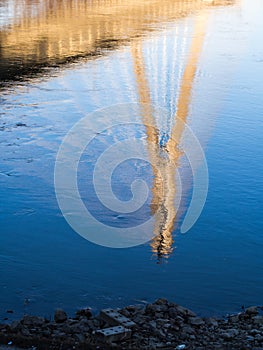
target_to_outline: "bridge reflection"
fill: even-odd
[[[176,179],[176,174],[182,154],[178,147],[184,131],[181,123],[175,123],[179,119],[186,123],[188,118],[193,86],[199,58],[202,49],[209,12],[205,10],[212,5],[231,5],[233,1],[176,0],[157,0],[153,1],[121,0],[88,1],[70,0],[24,1],[22,7],[21,2],[14,0],[14,8],[18,9],[13,23],[3,26],[0,33],[1,39],[1,73],[4,79],[13,79],[23,73],[27,74],[32,70],[44,66],[68,62],[79,57],[95,57],[101,55],[104,49],[113,49],[123,44],[130,43],[134,70],[133,74],[137,85],[137,100],[141,105],[142,113],[142,121],[145,125],[147,134],[148,153],[153,173],[151,211],[155,214],[154,237],[151,243],[152,250],[158,257],[159,261],[164,257],[168,257],[173,249],[173,231],[179,217],[174,202],[178,191]],[[194,11],[200,11],[195,24],[190,46],[180,37],[174,37],[175,47],[168,47],[172,42],[163,42],[161,46],[163,52],[151,73],[155,78],[156,85],[151,85],[147,78],[146,66],[141,37],[147,34],[162,22],[180,18],[192,13]],[[169,98],[168,105],[172,106],[169,117],[170,128],[167,134],[166,140],[161,142],[158,125],[151,107],[154,94],[160,91]],[[168,54],[172,56],[168,58],[176,66],[182,65],[182,72],[178,76],[177,81],[172,80],[170,85],[165,83],[162,76],[158,70],[167,70],[165,66]],[[179,45],[184,46],[181,56],[177,56]],[[170,74],[176,75],[174,66]],[[152,55],[149,59],[153,61],[156,56]],[[122,72],[122,77],[127,73]],[[182,63],[188,57],[187,61]]]
[[[6,13],[7,21],[3,23],[0,32],[0,40],[1,44],[0,53],[1,63],[0,67],[2,80],[13,79],[23,73],[27,74],[38,69],[42,66],[66,63],[80,57],[94,57],[102,54],[103,50],[113,49],[145,34],[154,29],[157,23],[168,21],[186,16],[193,12],[210,6],[233,3],[232,1],[194,0],[189,1],[181,0],[95,0],[91,1],[69,0],[26,0],[22,2],[18,0],[1,0],[1,9]]]
[[[208,16],[207,11],[204,14],[197,17],[195,26],[194,33],[187,60],[180,84],[177,101],[175,115],[170,115],[172,125],[173,125],[165,143],[161,144],[161,139],[151,106],[152,105],[150,89],[144,69],[144,62],[143,53],[140,41],[135,42],[132,46],[132,51],[134,62],[134,69],[138,90],[139,101],[141,104],[142,116],[142,120],[146,128],[149,159],[152,165],[153,176],[151,214],[155,214],[154,235],[151,245],[153,251],[157,256],[159,261],[164,257],[169,257],[172,251],[173,239],[172,233],[177,220],[177,211],[175,207],[175,199],[177,195],[178,188],[178,183],[176,180],[176,171],[179,166],[180,158],[183,154],[179,147],[184,131],[183,127],[187,121],[191,99],[191,94],[199,57],[201,52],[205,35]],[[176,123],[178,119],[183,122]]]

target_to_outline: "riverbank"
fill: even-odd
[[[229,315],[222,318],[205,318],[197,316],[193,311],[164,299],[158,299],[153,304],[128,306],[118,310],[108,309],[103,310],[97,315],[92,315],[92,310],[88,309],[79,310],[74,317],[69,318],[63,310],[56,310],[53,321],[41,317],[25,315],[21,320],[14,321],[10,324],[0,324],[0,331],[0,349],[5,348],[16,349],[15,345],[21,348],[38,350],[47,349],[152,349],[175,349],[179,350],[188,349],[240,349],[254,349],[263,349],[263,306],[254,306],[243,310],[239,314]]]

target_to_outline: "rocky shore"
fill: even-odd
[[[77,311],[75,317],[69,318],[64,310],[56,310],[53,321],[41,317],[26,315],[20,320],[14,321],[10,324],[0,324],[0,349],[16,349],[20,348],[33,350],[50,349],[137,349],[174,349],[179,350],[198,349],[241,349],[263,350],[263,306],[250,307],[235,315],[229,315],[223,318],[205,318],[197,316],[193,311],[164,299],[158,299],[153,304],[128,306],[121,309],[109,309],[101,310],[100,314],[94,316],[89,308]]]

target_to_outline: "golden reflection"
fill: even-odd
[[[69,0],[26,0],[22,2],[18,0],[10,0],[3,3],[7,5],[12,3],[14,11],[14,21],[3,26],[0,30],[1,49],[0,54],[2,67],[9,67],[9,74],[16,70],[21,70],[28,66],[32,67],[32,62],[36,65],[66,62],[73,58],[101,54],[102,49],[111,49],[134,38],[138,38],[149,30],[153,30],[158,23],[183,17],[192,12],[205,8],[218,2],[199,0],[117,0],[95,0],[91,1]],[[221,0],[220,2],[229,3]]]
[[[132,52],[134,63],[134,68],[138,90],[139,100],[141,104],[142,114],[142,120],[146,128],[148,153],[153,172],[152,199],[151,207],[153,215],[155,213],[154,237],[151,243],[152,251],[157,255],[159,260],[163,257],[169,257],[172,251],[173,239],[172,234],[176,219],[175,199],[177,194],[176,181],[176,172],[182,152],[178,148],[184,131],[183,126],[186,122],[189,111],[189,105],[191,101],[191,94],[199,57],[202,49],[207,21],[208,13],[197,15],[191,46],[189,51],[188,58],[181,81],[172,131],[167,143],[162,147],[159,143],[159,135],[155,126],[154,113],[151,107],[151,102],[150,91],[145,72],[143,58],[141,43],[137,41],[132,46]],[[176,123],[177,119],[181,120],[185,123]]]
[[[152,250],[159,258],[168,257],[172,251],[173,239],[172,234],[176,220],[175,198],[177,194],[176,179],[176,173],[182,153],[178,149],[184,130],[181,123],[176,123],[177,119],[187,122],[191,100],[191,95],[198,62],[204,39],[208,13],[205,9],[211,5],[224,5],[233,4],[232,0],[132,0],[100,0],[86,1],[70,0],[66,1],[60,0],[26,0],[22,3],[18,0],[12,0],[18,13],[15,22],[2,28],[0,32],[1,46],[0,54],[2,65],[11,65],[18,70],[20,65],[11,63],[21,60],[22,66],[35,64],[67,62],[70,58],[100,54],[102,49],[111,49],[125,42],[132,40],[132,53],[139,98],[141,105],[143,122],[146,128],[149,159],[152,165],[153,173],[151,212],[155,214],[154,237],[151,243]],[[146,76],[140,37],[159,23],[188,15],[194,11],[200,11],[197,16],[192,41],[184,71],[181,80],[172,130],[169,138],[165,145],[160,146],[160,136],[154,119],[149,86]]]

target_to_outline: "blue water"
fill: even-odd
[[[138,30],[138,36],[109,50],[105,48],[98,56],[77,59],[73,62],[54,66],[59,57],[51,57],[36,71],[31,71],[31,60],[25,70],[14,74],[10,65],[10,77],[5,73],[1,90],[0,145],[0,220],[1,224],[0,245],[0,318],[6,317],[6,309],[13,309],[15,318],[26,312],[50,316],[56,307],[61,307],[70,313],[83,306],[90,306],[96,311],[105,306],[121,306],[131,303],[148,302],[160,297],[171,299],[204,315],[229,313],[240,310],[242,305],[262,304],[263,282],[263,233],[262,229],[263,179],[263,119],[262,91],[263,59],[261,14],[263,5],[260,0],[243,0],[230,6],[222,6],[191,12],[178,18],[171,14],[169,21],[163,18],[142,33]],[[134,247],[119,249],[101,246],[84,239],[71,228],[61,213],[55,194],[54,173],[56,155],[63,138],[74,124],[86,115],[99,109],[122,103],[139,103],[138,81],[153,103],[167,110],[169,117],[160,117],[155,121],[164,136],[159,143],[165,143],[173,124],[173,116],[178,107],[179,89],[193,39],[202,35],[195,25],[206,18],[205,31],[201,49],[195,51],[198,57],[194,80],[191,89],[187,122],[199,139],[205,153],[209,174],[209,185],[207,199],[201,215],[193,227],[185,234],[180,233],[179,227],[191,198],[191,180],[184,160],[180,162],[181,173],[187,184],[183,196],[181,213],[175,223],[171,253],[158,258],[149,242]],[[117,169],[113,190],[120,200],[126,201],[132,198],[129,186],[133,178],[145,176],[150,189],[153,174],[146,164],[134,161]],[[80,169],[80,183],[84,191],[81,196],[89,198],[89,187],[85,188],[86,174],[90,168],[85,162]],[[116,213],[103,213],[94,203],[93,212],[97,210],[108,225],[115,225]],[[1,30],[8,49],[8,38],[4,25]],[[148,91],[140,76],[141,68],[148,83]],[[142,56],[132,56],[137,44]],[[8,50],[2,56],[3,68],[9,54]],[[106,142],[122,134],[120,130],[114,136],[114,130]],[[98,118],[93,125],[104,125],[105,120]],[[100,149],[94,140],[93,156]],[[125,225],[134,224],[134,218],[126,219]],[[150,194],[145,211],[149,216]],[[9,32],[15,31],[15,24],[9,24]],[[88,161],[88,152],[83,159]]]

